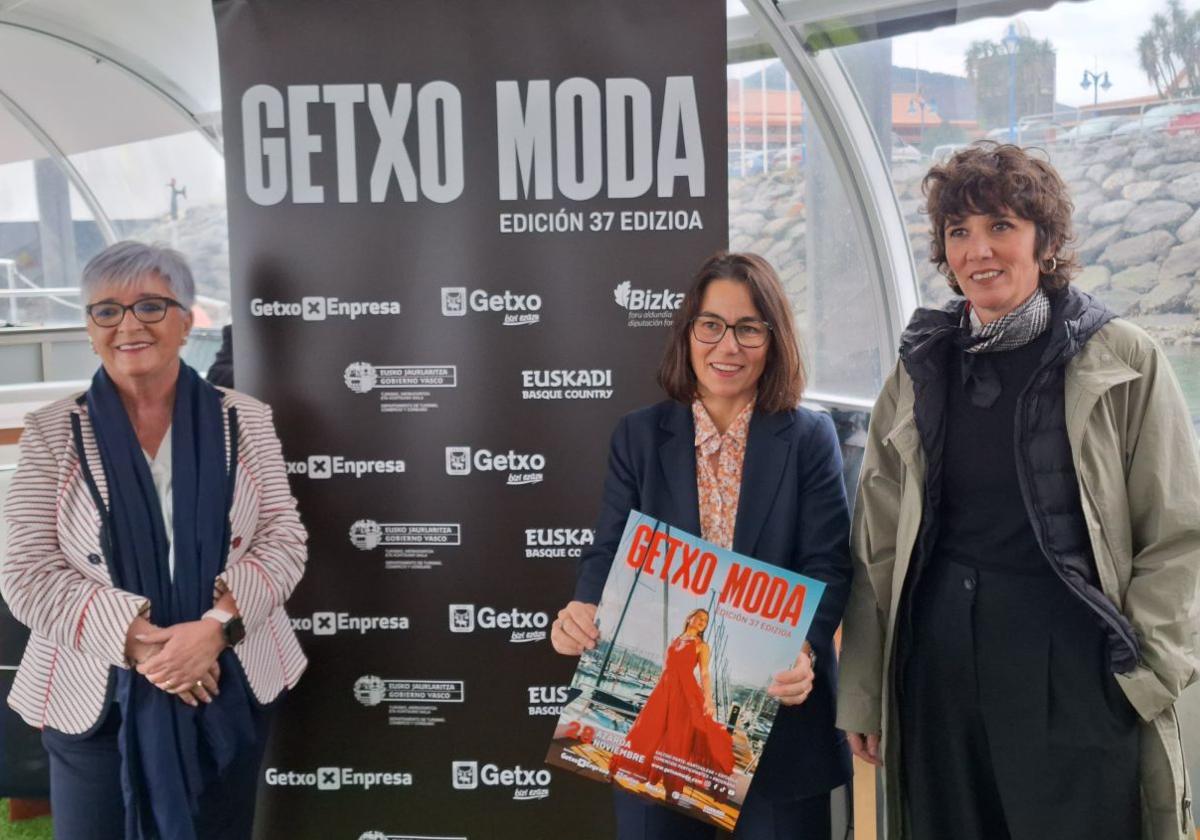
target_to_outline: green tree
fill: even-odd
[[[1189,14],[1183,7],[1182,0],[1168,0],[1166,12],[1152,16],[1149,29],[1139,37],[1137,48],[1140,65],[1160,96],[1171,97],[1200,94],[1200,11]]]
[[[967,75],[974,86],[979,124],[985,128],[993,128],[1008,125],[1009,116],[1010,58],[1005,46],[998,41],[981,40],[970,43],[965,55]],[[1015,100],[1017,116],[1050,112],[1054,107],[1056,64],[1056,52],[1051,42],[1020,35],[1015,50]]]

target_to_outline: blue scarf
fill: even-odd
[[[226,458],[222,394],[181,362],[173,409],[172,446],[173,533],[169,541],[159,501],[145,456],[115,387],[103,367],[95,375],[85,398],[110,492],[106,523],[108,567],[118,588],[146,597],[152,605],[151,619],[160,628],[196,620],[211,606],[215,579],[224,567],[230,540],[229,516],[237,461]],[[123,717],[118,738],[122,759],[122,783],[126,812],[125,840],[197,840],[194,822],[201,793],[256,738],[248,691],[236,657],[228,649],[220,655],[219,697],[195,709],[152,685],[134,670],[117,669],[116,699]],[[231,452],[237,452],[236,413],[231,412]],[[172,581],[167,556],[173,540],[176,572]]]

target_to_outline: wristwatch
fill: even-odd
[[[245,636],[244,624],[240,616],[236,616],[224,610],[213,608],[204,613],[200,618],[205,619],[211,619],[217,621],[221,626],[223,638],[227,647],[232,647],[238,644]]]

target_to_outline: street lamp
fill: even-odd
[[[1016,143],[1016,64],[1017,51],[1020,44],[1020,38],[1016,31],[1015,24],[1010,23],[1002,43],[1009,57],[1009,125],[1008,138],[1010,143]]]
[[[1100,87],[1107,91],[1112,85],[1109,79],[1108,71],[1098,72],[1089,71],[1084,69],[1081,86],[1085,91],[1091,86],[1094,90],[1094,109],[1098,104],[1098,96]]]
[[[923,137],[925,125],[925,119],[926,109],[933,116],[938,115],[938,110],[936,101],[932,99],[928,99],[918,91],[910,100],[907,110],[909,114],[916,114],[919,108],[920,118],[920,124],[919,145],[923,144]]]

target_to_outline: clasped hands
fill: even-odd
[[[201,702],[209,704],[218,693],[220,670],[217,660],[225,645],[220,624],[214,620],[203,619],[160,628],[139,616],[130,627],[127,636],[126,650],[137,671],[159,689],[175,695],[183,702],[196,708]]]

